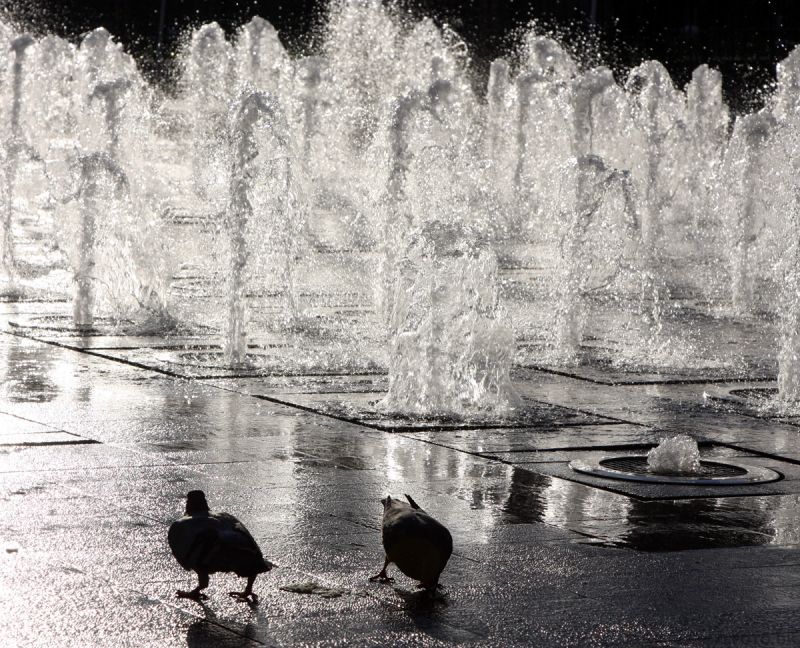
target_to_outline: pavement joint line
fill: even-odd
[[[775,381],[775,378],[734,377],[716,378],[700,378],[670,379],[643,381],[634,381],[630,380],[614,381],[607,379],[593,378],[586,376],[582,376],[577,373],[554,369],[539,365],[519,365],[513,369],[528,369],[590,383],[604,386],[617,387],[623,387],[669,385],[719,384]]]
[[[506,450],[499,450],[485,451],[503,454],[528,453],[570,452],[577,451],[583,452],[590,451],[596,451],[635,450],[654,447],[655,443],[623,443],[623,444],[589,446],[575,446],[536,448],[518,448]],[[501,458],[481,452],[479,456],[490,458],[502,461]],[[715,442],[697,442],[700,447],[711,445],[715,445]]]
[[[796,465],[800,465],[800,458],[796,459],[756,449],[743,446],[728,442],[713,442],[717,445],[726,447],[734,450],[743,451],[765,458]]]
[[[270,396],[262,394],[252,394],[224,386],[211,384],[213,388],[252,397],[352,424],[391,433],[409,432],[413,430],[421,431],[444,431],[454,429],[453,427],[432,426],[422,430],[417,427],[405,426],[388,426],[372,423],[356,418],[338,415],[315,408]],[[43,339],[17,332],[5,330],[5,332],[13,336],[33,340],[41,343],[135,367],[143,370],[156,372],[176,379],[192,381],[193,377],[184,375],[168,370],[121,358],[100,353],[50,340]],[[647,427],[647,425],[579,409],[570,408],[534,399],[527,399],[533,402],[539,403],[606,419],[606,422],[584,422],[583,425],[598,425],[609,424],[608,421],[614,421],[620,424],[626,424]],[[515,429],[536,428],[529,425],[500,426],[496,425],[481,425],[476,427],[460,426],[455,429]],[[581,425],[577,423],[565,423],[563,427]]]
[[[57,432],[65,432],[70,433],[65,430],[58,429],[48,424],[25,417],[19,415],[12,412],[9,412],[4,410],[0,410],[0,414],[2,414],[28,422],[37,424],[42,426],[48,428],[48,431]]]
[[[75,440],[51,441],[31,442],[33,441],[24,441],[12,443],[7,443],[2,441],[2,437],[0,437],[0,447],[35,447],[46,446],[50,447],[55,446],[90,445],[99,445],[103,443],[94,439],[79,438]]]
[[[93,352],[89,350],[65,344],[51,340],[47,340],[12,331],[5,330],[4,332],[13,336],[31,340],[41,343],[92,356],[131,366],[147,371],[159,373],[175,379],[191,381],[192,378],[171,371],[116,357]],[[355,419],[351,419],[322,412],[309,407],[263,395],[251,394],[220,385],[210,384],[212,388],[242,395],[252,397],[316,414],[337,420],[367,427],[374,427],[365,424]]]

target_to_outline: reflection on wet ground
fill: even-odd
[[[105,349],[135,349],[136,366],[15,335],[0,334],[0,634],[12,645],[61,646],[456,645],[635,646],[794,645],[800,640],[797,588],[800,577],[800,435],[792,421],[769,421],[708,405],[703,384],[605,385],[544,372],[520,371],[518,387],[531,406],[531,416],[515,427],[439,425],[377,427],[367,407],[386,385],[383,376],[250,377],[195,380],[158,374],[158,350],[127,338],[105,338]],[[279,568],[256,582],[262,603],[253,609],[225,597],[234,579],[214,576],[209,601],[200,605],[172,597],[191,580],[174,562],[165,544],[166,527],[181,511],[186,490],[205,489],[214,508],[230,510],[242,518]],[[577,457],[641,454],[663,437],[678,431],[696,436],[706,457],[770,467],[781,473],[781,481],[750,487],[671,487],[615,483],[572,473],[567,464]],[[367,580],[381,566],[379,499],[409,493],[452,530],[457,549],[442,579],[447,592],[433,604],[421,597],[407,578],[385,587]],[[280,591],[280,585],[309,580],[347,591],[343,597],[328,599]],[[341,417],[332,407],[350,407],[356,416]]]

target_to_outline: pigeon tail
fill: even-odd
[[[412,508],[418,510],[422,510],[420,506],[416,503],[410,495],[406,494],[405,495],[405,496]]]

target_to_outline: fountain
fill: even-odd
[[[90,95],[90,101],[95,99],[103,102],[106,133],[107,148],[106,153],[112,161],[119,164],[120,127],[122,103],[124,95],[130,88],[130,81],[119,79],[111,82],[98,83]]]
[[[314,137],[320,130],[320,111],[321,105],[320,88],[325,61],[323,57],[304,57],[298,64],[298,74],[302,90],[299,98],[301,119],[302,125],[300,138],[301,160],[307,166],[312,158],[312,145]]]
[[[224,145],[226,129],[225,123],[230,95],[232,53],[230,44],[226,41],[224,32],[218,24],[210,23],[199,28],[192,35],[186,68],[185,89],[191,103],[189,119],[192,126],[192,174],[194,189],[201,198],[213,201],[214,196],[224,195],[224,162],[220,153]]]
[[[17,263],[15,251],[13,226],[15,219],[14,206],[18,168],[21,162],[21,158],[27,147],[21,130],[22,94],[23,79],[25,72],[24,65],[27,51],[36,41],[29,35],[25,34],[14,39],[10,46],[14,54],[13,62],[9,135],[5,142],[4,171],[5,172],[3,221],[2,230],[2,266],[8,286],[6,293],[14,294],[17,290]]]
[[[600,276],[594,278],[600,285],[609,281],[619,266],[614,261],[604,264],[599,260],[600,253],[588,247],[602,243],[596,235],[594,241],[588,240],[591,226],[597,218],[607,193],[615,188],[622,193],[625,203],[625,212],[632,213],[631,196],[628,174],[608,167],[602,159],[593,153],[593,104],[599,96],[614,85],[613,75],[606,67],[589,71],[572,82],[572,96],[573,126],[572,149],[575,161],[574,197],[570,202],[560,249],[564,270],[559,282],[560,292],[557,310],[555,350],[562,362],[575,362],[582,339],[584,294],[591,288],[589,281],[593,270]],[[626,228],[620,227],[616,233],[621,236]],[[602,265],[612,270],[597,270]]]
[[[732,170],[736,182],[729,205],[728,222],[730,240],[731,276],[731,300],[733,312],[739,316],[751,314],[753,306],[753,276],[751,254],[760,226],[760,213],[765,203],[761,189],[764,184],[764,155],[775,126],[774,117],[767,112],[748,115],[736,121],[728,150],[725,163],[728,170]]]
[[[687,435],[679,435],[665,439],[656,447],[649,451],[647,458],[648,467],[653,473],[660,474],[680,473],[686,475],[698,474],[700,467],[700,452],[696,441]]]
[[[74,327],[84,332],[96,329],[104,314],[128,332],[154,317],[151,332],[172,330],[169,320],[223,349],[207,362],[227,370],[351,373],[357,367],[389,376],[382,412],[421,417],[514,416],[520,406],[511,379],[518,364],[566,371],[695,372],[713,367],[747,376],[754,358],[716,352],[697,358],[685,339],[708,337],[713,326],[741,327],[782,316],[779,388],[786,402],[799,401],[797,251],[781,242],[797,235],[797,206],[774,171],[798,124],[800,54],[794,52],[778,66],[778,87],[764,111],[737,117],[732,130],[718,71],[700,65],[685,91],[676,88],[662,64],[646,60],[620,85],[607,67],[584,68],[559,42],[530,29],[515,52],[491,62],[484,97],[474,91],[474,72],[465,43],[450,29],[409,17],[377,0],[336,0],[315,51],[298,59],[288,53],[271,24],[255,17],[228,38],[216,22],[196,28],[180,55],[181,79],[169,95],[146,82],[122,47],[102,27],[86,34],[78,47],[52,36],[36,39],[2,30],[11,65],[1,89],[6,132],[3,162],[2,259],[6,296],[36,282],[63,296],[55,271],[70,268],[74,279]],[[55,241],[41,269],[28,262],[45,239]]]
[[[508,112],[510,87],[510,65],[503,59],[497,59],[491,63],[487,91],[487,148],[486,153],[489,158],[495,160],[501,157],[504,144],[504,136],[509,118]]]
[[[73,309],[74,327],[81,331],[89,331],[93,329],[95,312],[96,283],[98,279],[96,271],[98,247],[98,228],[103,226],[97,221],[103,216],[108,216],[107,210],[101,209],[99,202],[109,192],[118,200],[127,187],[127,181],[124,174],[109,156],[100,152],[79,158],[80,172],[79,185],[74,197],[80,204],[80,223],[78,231],[77,260],[74,264],[76,289]]]
[[[695,232],[701,233],[700,223],[712,209],[713,194],[711,188],[715,185],[727,141],[729,121],[729,112],[723,101],[722,94],[722,77],[720,73],[706,65],[702,65],[693,70],[692,79],[687,88],[687,113],[686,126],[691,158],[687,169],[689,174],[691,202]]]
[[[267,21],[259,17],[255,17],[240,29],[237,35],[234,56],[236,63],[236,74],[237,82],[240,86],[249,85],[259,90],[280,96],[289,69],[289,59],[274,27]]]
[[[232,366],[247,366],[247,275],[253,270],[249,266],[252,246],[248,236],[248,225],[254,218],[254,205],[263,207],[263,202],[254,197],[257,187],[256,181],[261,178],[261,169],[266,166],[264,158],[271,164],[279,163],[276,172],[282,175],[282,186],[277,187],[283,193],[284,209],[290,198],[292,177],[285,136],[287,126],[275,99],[261,92],[244,95],[237,106],[231,124],[232,162],[230,177],[230,201],[226,217],[226,223],[230,244],[230,282],[228,290],[228,326],[224,350],[226,361]],[[291,271],[287,263],[284,267],[284,286],[290,302],[289,312],[297,311],[292,298]],[[267,138],[275,144],[272,150],[265,148]]]

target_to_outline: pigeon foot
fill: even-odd
[[[205,600],[209,597],[196,589],[191,591],[177,590],[176,595],[179,598],[185,598],[197,601]]]
[[[389,576],[384,573],[380,573],[369,578],[370,582],[391,583],[395,581],[395,579]]]

